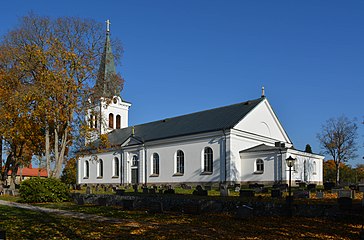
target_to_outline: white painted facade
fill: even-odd
[[[131,136],[128,141],[106,152],[86,154],[78,159],[78,173],[77,182],[81,184],[146,184],[150,185],[175,184],[199,184],[210,185],[222,183],[263,183],[286,182],[288,178],[285,159],[291,156],[297,159],[292,175],[293,180],[322,184],[323,178],[323,156],[305,153],[291,148],[292,143],[274,113],[267,99],[264,99],[232,128],[224,130],[163,139],[145,142],[135,139]],[[100,107],[105,117],[112,113],[115,117],[118,113],[126,120],[122,126],[127,127],[127,113],[130,105],[122,101],[115,106],[111,104],[105,107]],[[263,144],[273,148],[276,142],[284,143],[285,147],[282,151],[243,152],[246,150]],[[204,171],[205,148],[212,150],[212,171]],[[177,172],[177,154],[181,150],[184,155],[184,169],[183,174]],[[158,153],[159,161],[159,174],[153,173],[153,155]],[[100,158],[103,163],[103,172],[102,177],[98,176],[98,169],[97,162]],[[257,171],[256,159],[263,159],[264,171]],[[115,174],[114,158],[119,158],[119,173]],[[85,161],[89,162],[89,174],[85,173]],[[101,130],[107,133],[112,128]],[[103,117],[106,123],[108,118]]]

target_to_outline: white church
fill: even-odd
[[[80,151],[80,155],[77,162],[77,184],[148,185],[178,185],[185,184],[189,185],[216,186],[220,184],[244,184],[257,183],[269,185],[276,183],[288,183],[289,175],[289,169],[286,162],[287,158],[291,157],[295,159],[292,169],[292,183],[304,182],[322,185],[323,181],[323,156],[296,150],[264,94],[264,88],[261,97],[231,105],[133,126],[128,126],[128,113],[131,103],[124,101],[120,95],[120,88],[114,85],[110,76],[116,73],[111,48],[109,28],[107,27],[105,48],[100,68],[96,86],[102,89],[103,96],[92,103],[86,117],[90,127],[94,130],[84,149]],[[107,136],[107,147],[103,148],[100,136]]]

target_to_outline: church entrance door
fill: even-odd
[[[132,169],[131,170],[131,182],[134,186],[134,184],[138,184],[139,183],[138,180],[139,178],[138,173],[138,169],[136,168]]]

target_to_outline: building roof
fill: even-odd
[[[21,175],[25,177],[48,177],[47,170],[43,168],[33,168],[31,164],[30,165],[29,167],[18,168],[17,173],[16,175],[19,176]],[[10,170],[9,169],[8,175],[11,175],[12,171]]]
[[[101,59],[97,78],[95,87],[96,97],[102,97],[111,98],[115,96],[120,96],[121,87],[120,83],[116,77],[117,75],[114,60],[114,56],[112,52],[110,36],[110,32],[108,30],[106,34],[106,39],[103,53]]]
[[[149,141],[189,135],[234,128],[233,127],[241,120],[253,109],[266,98],[263,97],[262,98],[222,107],[203,111],[166,119],[120,129],[116,129],[109,133],[108,137],[110,144],[114,146],[123,144],[128,139],[132,136],[140,142],[145,142]]]

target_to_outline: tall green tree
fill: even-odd
[[[317,134],[317,138],[319,141],[324,153],[329,155],[333,160],[335,164],[336,180],[335,178],[336,183],[340,183],[340,164],[356,157],[357,145],[356,141],[358,136],[357,131],[358,127],[354,120],[351,120],[344,116],[336,118],[332,118],[326,121],[326,123],[322,125],[322,129],[320,133]]]

